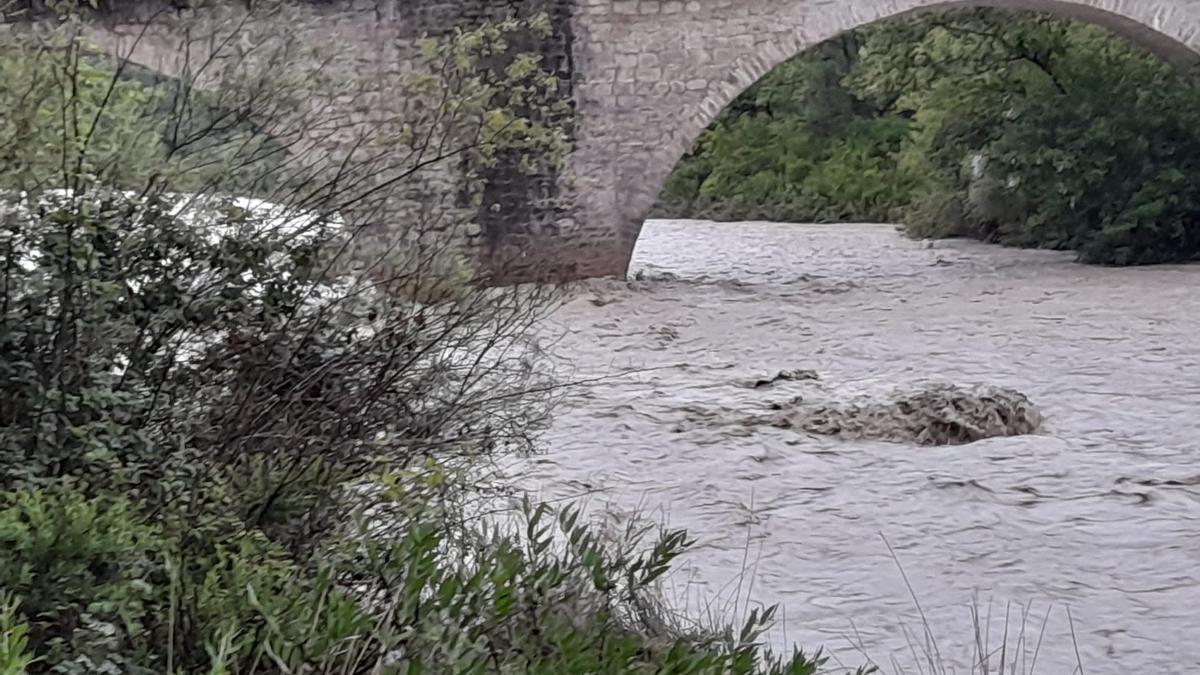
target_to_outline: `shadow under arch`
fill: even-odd
[[[786,37],[761,44],[751,54],[738,55],[729,65],[727,77],[708,86],[703,97],[683,115],[679,115],[666,141],[658,147],[639,178],[638,187],[627,192],[626,199],[617,207],[622,226],[621,274],[627,274],[642,227],[672,171],[695,142],[733,101],[779,65],[826,41],[878,22],[956,9],[983,8],[1039,13],[1096,25],[1143,48],[1181,70],[1190,71],[1200,67],[1200,19],[1184,12],[1181,3],[1166,1],[1124,2],[1117,0],[915,0],[846,2],[846,11],[832,11],[832,2],[804,2],[789,0],[795,6],[803,6],[794,19],[813,28],[805,31],[793,31]],[[815,17],[813,11],[828,10],[829,17]]]

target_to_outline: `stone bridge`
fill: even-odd
[[[392,43],[509,13],[550,12],[555,32],[541,48],[548,64],[559,72],[574,106],[573,147],[566,170],[550,180],[570,207],[550,210],[540,205],[527,181],[506,185],[504,167],[499,167],[478,219],[496,248],[516,256],[520,263],[504,271],[511,281],[546,275],[559,278],[624,275],[643,222],[673,166],[725,106],[773,67],[815,44],[871,22],[908,13],[960,6],[990,6],[1047,12],[1103,25],[1186,67],[1200,60],[1200,0],[982,0],[951,2],[943,0],[323,0],[309,5],[322,16],[319,39],[338,39],[356,52],[360,67],[392,57]]]

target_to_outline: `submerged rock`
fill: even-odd
[[[778,382],[791,381],[815,381],[820,379],[818,373],[812,370],[800,369],[794,370],[784,370],[769,378],[761,378],[747,383],[747,387],[756,389],[770,386]]]
[[[891,400],[854,403],[808,403],[798,400],[777,414],[751,420],[750,424],[763,424],[850,439],[870,439],[933,445],[956,445],[970,443],[988,438],[1029,434],[1037,431],[1041,423],[1041,413],[1027,396],[1015,390],[989,386],[961,387],[953,385],[933,385],[909,392],[897,392]]]

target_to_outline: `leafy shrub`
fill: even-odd
[[[187,533],[159,531],[125,506],[87,498],[68,488],[57,493],[25,492],[0,512],[4,541],[16,547],[2,569],[4,583],[22,596],[16,612],[33,620],[32,641],[27,647],[22,630],[11,628],[10,645],[0,658],[43,672],[27,655],[36,652],[59,672],[419,672],[756,673],[815,673],[825,660],[796,653],[786,660],[764,655],[759,641],[774,613],[754,612],[737,632],[707,635],[685,630],[653,600],[655,583],[689,543],[681,531],[646,540],[649,530],[630,531],[615,544],[602,541],[575,509],[554,513],[544,505],[524,504],[512,529],[490,526],[451,530],[427,491],[389,491],[409,513],[401,527],[379,537],[365,512],[354,512],[341,540],[305,564],[253,529],[210,543],[211,549],[181,548]]]
[[[938,239],[962,236],[966,230],[967,209],[962,197],[957,191],[946,189],[924,191],[914,198],[905,210],[905,228],[910,237],[926,239]]]
[[[30,654],[28,647],[29,625],[18,618],[19,602],[8,593],[0,593],[0,675],[24,675],[28,669],[37,659]]]
[[[0,511],[0,545],[6,553],[0,559],[0,587],[20,598],[16,609],[27,622],[30,645],[47,664],[73,664],[80,669],[97,664],[95,648],[113,641],[116,635],[137,636],[144,628],[140,619],[156,599],[154,555],[161,542],[159,531],[119,498],[89,500],[73,489],[64,487],[50,491],[23,490],[10,494]]]
[[[894,169],[895,157],[908,133],[908,122],[901,118],[855,119],[847,125],[843,136],[830,143],[820,161],[805,178],[801,185],[803,201],[811,216],[802,220],[821,222],[838,221],[885,222],[895,205],[907,203],[912,181]]]
[[[1070,94],[1026,100],[990,146],[1003,170],[1021,178],[1021,192],[1034,208],[1027,232],[1034,243],[1077,250],[1085,262],[1126,265],[1189,260],[1200,251],[1200,202],[1188,179],[1200,165],[1200,133],[1193,118],[1200,95],[1200,89],[1164,64],[1121,44],[1081,38],[1060,69]]]

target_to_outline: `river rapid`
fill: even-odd
[[[553,349],[579,380],[597,380],[573,389],[546,439],[546,451],[523,466],[530,487],[549,499],[584,498],[592,509],[618,522],[636,513],[688,530],[698,543],[665,587],[671,602],[694,613],[736,614],[759,603],[784,606],[774,645],[823,646],[849,667],[872,659],[890,672],[917,672],[927,640],[912,595],[916,594],[946,665],[968,673],[973,652],[972,602],[992,618],[992,647],[998,647],[1007,608],[1011,643],[1027,608],[1030,653],[1050,610],[1036,672],[1060,675],[1076,668],[1075,643],[1088,675],[1192,672],[1200,662],[1200,319],[1200,266],[1109,269],[1078,265],[1062,253],[1005,249],[972,242],[915,242],[886,225],[804,225],[651,221],[642,232],[629,281],[593,281],[580,286],[546,324],[560,338]],[[1045,417],[1039,433],[946,448],[847,440],[736,422],[796,396],[851,397],[929,382],[1008,386],[1029,395]],[[812,369],[821,379],[753,387],[755,380],[789,369]]]

